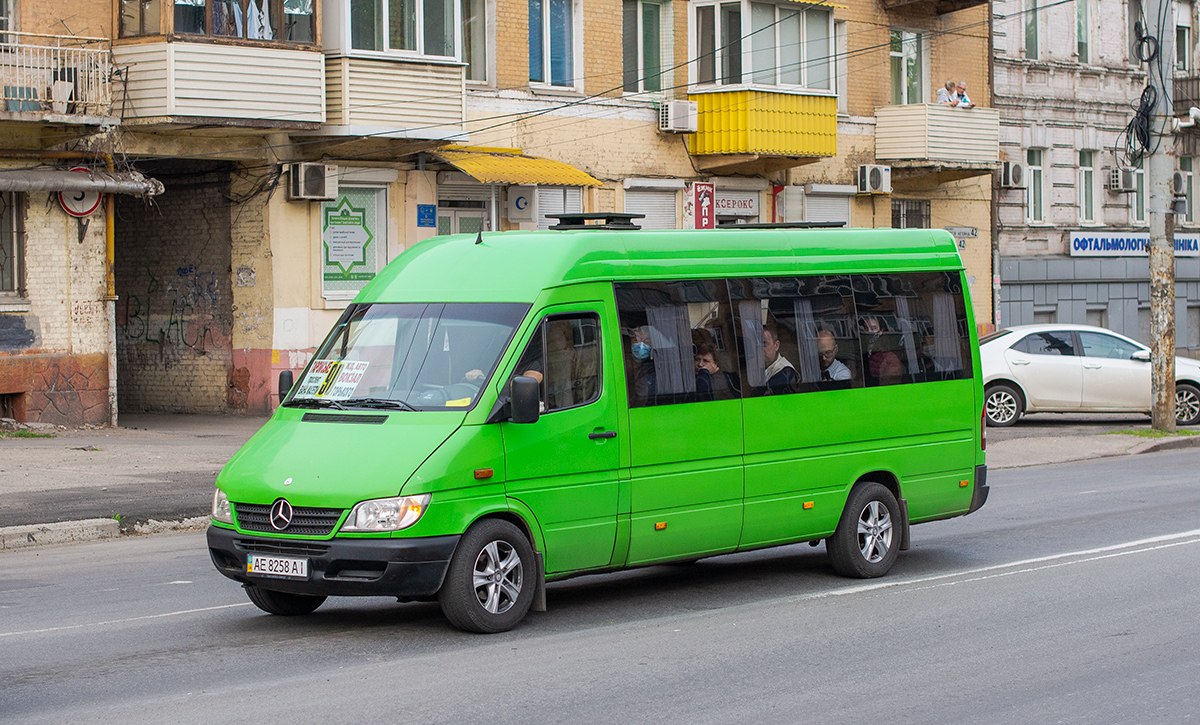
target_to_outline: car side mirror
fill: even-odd
[[[284,399],[290,391],[294,385],[294,376],[292,370],[284,370],[280,372],[278,384],[278,390],[280,401]]]
[[[1130,357],[1130,359],[1143,362],[1149,362],[1151,357],[1150,351],[1146,350],[1136,350]]]
[[[512,422],[520,424],[533,423],[539,419],[540,411],[540,386],[538,381],[531,377],[517,376],[512,379],[510,396],[511,416]]]

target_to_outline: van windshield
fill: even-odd
[[[414,410],[451,410],[472,408],[530,305],[511,303],[431,303],[385,304],[352,304],[346,311],[309,364],[283,405],[293,407],[367,408]]]

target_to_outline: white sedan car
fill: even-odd
[[[1083,325],[1054,324],[1018,326],[1001,330],[980,339],[980,352],[985,391],[985,407],[988,424],[994,426],[1011,426],[1026,412],[1137,412],[1150,414],[1152,404],[1150,350],[1146,346],[1106,329]],[[1200,361],[1177,357],[1175,366],[1177,424],[1192,425],[1200,421]]]

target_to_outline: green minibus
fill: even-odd
[[[564,231],[509,232],[433,237],[405,251],[359,292],[294,384],[289,371],[281,374],[281,406],[217,476],[208,546],[217,570],[243,585],[253,603],[267,612],[288,615],[312,613],[328,596],[394,596],[400,601],[438,601],[449,621],[465,631],[496,632],[512,629],[531,609],[544,612],[546,581],[823,539],[832,569],[849,577],[882,577],[909,543],[910,525],[972,513],[987,500],[981,377],[975,328],[963,264],[951,235],[939,230],[746,229],[625,231],[602,226]]]

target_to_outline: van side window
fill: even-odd
[[[748,395],[773,395],[862,386],[862,380],[851,278],[843,274],[804,277],[758,278],[729,280],[729,286],[745,354],[746,388]]]
[[[620,283],[614,285],[621,329],[629,405],[635,407],[739,398],[741,394],[741,380],[730,306],[725,281],[694,280],[677,282]]]
[[[596,314],[581,314],[549,317],[542,321],[518,362],[514,374],[531,377],[541,382],[541,400],[544,413],[585,405],[596,400],[600,393],[600,360],[599,320]]]

